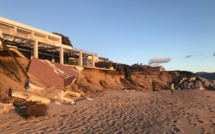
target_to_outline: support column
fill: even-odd
[[[83,60],[82,53],[84,52],[80,51],[79,52],[79,66],[83,66]]]
[[[0,31],[0,38],[2,38],[2,31]],[[2,41],[0,39],[0,47],[2,47]]]
[[[48,35],[46,35],[45,38],[45,42],[48,43]]]
[[[35,40],[34,43],[34,57],[37,58],[38,58],[38,40]]]
[[[60,47],[60,64],[64,64],[64,52],[62,44]]]
[[[34,39],[34,31],[31,32],[31,37],[29,38]]]
[[[95,67],[95,54],[93,54],[92,57],[92,67]]]
[[[14,31],[12,32],[15,32],[11,34],[17,36],[17,26],[14,26]]]

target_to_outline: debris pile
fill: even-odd
[[[0,103],[0,114],[7,113],[13,109],[20,115],[28,120],[34,119],[38,117],[47,115],[48,106],[46,104],[54,101],[59,103],[76,104],[76,100],[80,99],[82,95],[80,93],[71,91],[66,91],[67,87],[72,85],[78,76],[80,72],[74,68],[71,68],[58,63],[52,62],[45,60],[40,60],[34,57],[30,61],[28,69],[28,73],[29,77],[27,79],[25,83],[26,91],[21,88],[14,88],[10,87],[8,91],[8,96],[13,100],[12,103],[6,104]]]
[[[14,109],[13,105],[9,103],[10,104],[0,103],[0,114],[5,114],[9,112]]]
[[[72,98],[74,97],[78,97],[78,98],[82,96],[81,94],[76,92],[70,91],[62,91],[58,93],[54,98],[56,100],[61,102],[62,103],[76,104],[74,99]]]
[[[25,99],[26,101],[39,102],[40,101],[42,103],[47,103],[45,104],[50,103],[50,99],[40,96],[27,92],[15,91],[11,89],[10,88],[9,94],[10,96],[18,98]]]
[[[194,89],[202,90],[206,89],[204,87],[204,82],[198,77],[193,76],[191,77],[184,77],[180,78],[180,79],[177,86],[175,88],[179,90],[183,90]]]

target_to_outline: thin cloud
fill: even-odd
[[[215,56],[215,53],[212,55]]]
[[[192,56],[193,55],[189,55],[185,56],[185,58],[191,58]]]
[[[161,63],[167,63],[172,59],[168,57],[155,57],[150,59],[148,64],[151,66],[158,66],[160,62]]]

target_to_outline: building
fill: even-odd
[[[136,64],[132,65],[131,69],[132,67],[132,71],[142,71],[157,72],[161,72],[166,71],[164,67],[162,66],[158,66],[154,67],[143,65]]]
[[[161,72],[166,71],[164,67],[162,66],[150,67],[152,66],[146,66],[146,69],[149,71],[156,72],[154,71]]]
[[[81,50],[75,49],[71,46],[65,45],[67,44],[62,44],[62,37],[58,35],[39,29],[30,26],[17,22],[4,18],[0,17],[0,46],[2,46],[3,41],[4,41],[6,45],[11,45],[16,47],[20,52],[24,53],[27,58],[31,57],[32,55],[37,58],[42,59],[55,60],[53,61],[59,62],[62,64],[68,64],[70,59],[73,58],[78,58],[78,64],[81,66],[86,65],[84,66],[88,66],[89,65],[83,63],[83,59],[87,59],[90,60],[90,65],[91,67],[95,67],[95,63],[98,58],[98,54],[88,52]]]

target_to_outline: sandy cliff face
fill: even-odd
[[[8,89],[11,87],[16,88],[20,90],[26,90],[24,89],[24,85],[26,78],[24,74],[23,74],[21,70],[11,57],[7,56],[1,56],[0,54],[0,101],[3,102],[7,102],[8,98]],[[17,60],[18,59],[21,65],[25,70],[28,65],[28,60],[23,58],[19,58],[18,56]]]
[[[152,82],[153,80],[156,81],[158,90],[165,89],[169,89],[169,83],[175,80],[179,75],[179,73],[175,72],[137,72],[133,73],[132,77],[135,82],[136,82],[138,86],[142,87],[144,89],[152,89]]]
[[[75,83],[71,88],[74,90],[80,90],[84,92],[94,92],[106,89],[122,89],[127,88],[142,89],[146,89],[151,90],[152,88],[152,80],[156,81],[157,85],[157,90],[165,89],[169,89],[169,87],[168,83],[171,82],[179,76],[180,75],[176,72],[155,72],[151,73],[145,72],[136,72],[132,73],[131,78],[132,76],[132,82],[126,79],[125,76],[124,72],[103,71],[100,70],[90,69],[86,69],[82,71],[79,77]]]
[[[72,86],[71,88],[74,90],[80,90],[86,93],[89,92],[95,92],[100,90],[109,89],[120,89],[124,87],[122,83],[123,79],[125,79],[124,76],[125,75],[121,73],[117,73],[112,71],[106,71],[91,69],[84,69],[80,74],[77,80]]]
[[[9,88],[7,87],[11,86],[19,88],[23,87],[26,79],[25,75],[23,74],[21,70],[12,58],[12,57],[3,56],[5,57],[0,56],[0,82],[1,88]],[[19,58],[17,58],[22,67],[25,69],[27,68],[29,60],[21,58],[17,57]]]
[[[123,70],[122,72],[108,71],[92,69],[84,69],[80,74],[77,80],[73,83],[71,87],[68,87],[69,89],[85,93],[92,93],[103,90],[112,89],[121,89],[130,88],[142,90],[142,89],[151,90],[152,88],[152,81],[156,81],[156,89],[159,90],[165,89],[169,89],[169,83],[172,82],[178,83],[179,79],[184,75],[179,74],[179,72],[148,72],[144,71],[140,72],[132,72],[131,74],[131,78],[133,78],[129,80],[125,78],[125,73]],[[24,74],[21,71],[21,70],[11,57],[7,56],[3,55],[5,56],[0,55],[0,86],[1,92],[8,90],[9,87],[16,88],[18,88],[25,91],[24,86],[26,78]],[[24,69],[26,69],[28,65],[29,61],[29,60],[23,58],[17,57],[18,60],[21,64]]]

